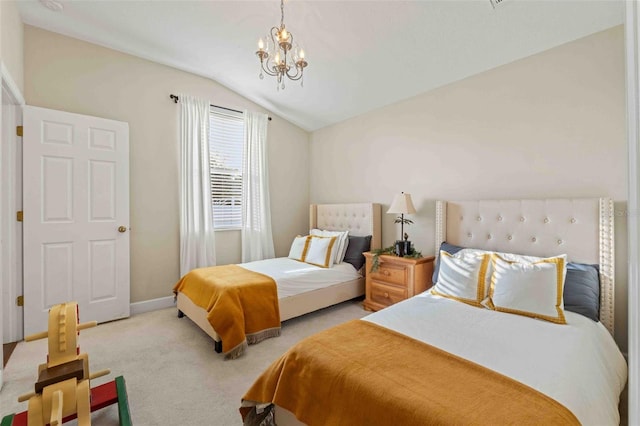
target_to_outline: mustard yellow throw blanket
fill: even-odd
[[[290,411],[301,421],[309,425],[391,425],[395,426],[420,425],[579,425],[578,420],[569,410],[556,401],[521,383],[481,366],[383,327],[361,320],[355,320],[311,336],[294,346],[263,373],[244,396],[240,410],[245,425],[271,425],[279,419],[273,419],[272,404],[276,404]]]
[[[223,351],[227,359],[236,358],[243,354],[247,344],[255,344],[267,338],[280,336],[280,317],[276,283],[271,277],[245,269],[237,265],[225,265],[195,269],[185,275],[174,287],[174,293],[181,292],[195,304],[208,312],[207,319],[221,339]]]

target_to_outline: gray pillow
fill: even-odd
[[[578,313],[597,322],[599,321],[600,293],[599,269],[597,265],[582,264],[569,262],[567,265],[567,270],[563,295],[565,310]]]
[[[599,269],[597,265],[584,264],[569,262],[567,265],[567,271],[563,293],[564,307],[565,310],[580,314],[597,322],[599,322],[600,292]],[[444,242],[440,245],[440,249],[452,254],[456,253],[464,248]],[[439,270],[439,256],[434,269],[432,280],[434,284],[437,282]]]
[[[360,270],[365,262],[365,258],[362,253],[369,251],[371,242],[372,236],[353,236],[349,235],[349,239],[345,256],[344,261],[349,263],[353,265],[356,270]]]

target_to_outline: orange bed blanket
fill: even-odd
[[[525,425],[578,425],[578,420],[570,411],[558,402],[521,383],[481,366],[396,332],[362,320],[354,320],[309,337],[293,347],[265,371],[244,396],[240,410],[245,425],[274,424],[272,403],[291,411],[300,421],[310,425],[479,425],[502,424]]]
[[[223,265],[211,267],[195,269],[185,275],[174,287],[174,293],[181,292],[195,304],[208,312],[207,319],[222,341],[223,352],[228,360],[236,358],[243,354],[247,344],[255,344],[267,338],[280,336],[280,316],[276,283],[271,277],[245,269],[237,265]]]

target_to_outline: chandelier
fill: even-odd
[[[303,86],[303,73],[304,69],[308,64],[305,58],[304,50],[297,45],[293,40],[293,34],[287,31],[284,24],[284,7],[283,0],[281,0],[281,21],[279,27],[272,27],[268,35],[264,40],[260,38],[256,54],[259,58],[261,64],[260,79],[264,79],[263,71],[268,75],[277,77],[277,89],[285,89],[285,76],[294,81],[301,80],[301,86]]]

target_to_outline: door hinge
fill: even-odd
[[[23,135],[23,126],[17,126],[16,128],[16,132],[17,136],[22,137]]]
[[[20,307],[24,306],[24,297],[23,295],[16,297],[16,305]]]
[[[23,211],[17,211],[16,216],[16,220],[19,222],[23,222]]]

